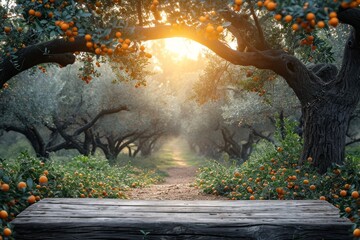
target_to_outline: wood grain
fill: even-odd
[[[189,201],[156,201],[134,200],[100,199],[44,199],[26,209],[12,222],[15,227],[16,239],[103,239],[252,239],[267,240],[272,239],[276,240],[295,239],[351,239],[351,222],[347,219],[339,217],[338,209],[325,201]],[[146,236],[141,232],[149,232]]]

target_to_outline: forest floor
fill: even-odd
[[[192,186],[195,181],[196,171],[198,168],[198,162],[188,158],[187,157],[189,151],[185,143],[178,139],[175,139],[167,143],[160,152],[164,153],[169,155],[167,164],[160,169],[166,173],[165,182],[160,183],[143,188],[136,188],[129,192],[128,193],[129,199],[156,200],[227,200],[227,198],[204,193],[200,190]]]

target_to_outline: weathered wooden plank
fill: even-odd
[[[110,209],[113,210],[120,209],[124,212],[129,210],[134,211],[162,211],[160,212],[169,211],[179,211],[183,212],[187,211],[198,212],[196,211],[203,212],[211,211],[214,212],[233,212],[239,211],[243,212],[247,210],[251,210],[253,212],[260,211],[258,212],[275,211],[287,211],[287,209],[291,208],[293,212],[303,212],[304,210],[314,212],[337,212],[338,210],[330,204],[322,205],[316,204],[308,203],[300,205],[276,205],[271,203],[266,205],[255,203],[250,205],[241,204],[241,208],[239,208],[239,205],[231,206],[226,205],[222,206],[199,206],[197,205],[171,206],[164,203],[164,206],[154,205],[156,206],[150,204],[146,205],[139,205],[135,203],[134,205],[110,205],[105,202],[101,205],[97,204],[87,204],[81,205],[81,209],[86,209],[93,210],[97,209],[104,210]],[[34,210],[33,208],[44,210],[52,209],[54,211],[57,209],[61,209],[61,211],[65,209],[77,209],[79,208],[78,204],[68,203],[49,204],[49,203],[44,202],[40,205],[34,205],[29,209]],[[254,209],[254,204],[257,206]],[[265,201],[260,201],[262,203]]]
[[[216,211],[212,211],[212,209],[199,211],[191,208],[181,209],[167,210],[161,211],[161,209],[141,211],[128,209],[123,212],[121,208],[113,209],[103,209],[99,208],[89,209],[74,209],[62,209],[34,210],[36,211],[31,210],[24,212],[21,216],[23,217],[27,216],[34,217],[38,216],[47,217],[60,217],[64,216],[67,217],[75,211],[77,217],[94,217],[94,212],[96,212],[95,217],[122,217],[126,218],[131,217],[150,217],[154,215],[163,217],[170,216],[181,216],[185,215],[190,216],[194,215],[195,216],[220,217],[235,218],[242,217],[265,218],[263,217],[272,218],[284,218],[288,219],[288,211],[278,211],[274,217],[274,211],[249,211],[244,210],[242,211],[238,209],[232,212],[228,211],[221,212],[221,210]],[[291,218],[294,219],[306,217],[313,217],[316,215],[316,219],[325,218],[335,219],[339,218],[339,215],[333,212],[303,212],[298,210],[296,211],[291,211],[292,215]]]
[[[191,201],[169,200],[164,201],[156,200],[122,200],[120,201],[116,199],[105,199],[83,198],[51,198],[42,200],[42,203],[66,204],[70,204],[91,205],[115,205],[126,206],[124,205],[135,206],[188,206],[186,205],[203,207],[210,206],[234,206],[238,207],[240,201],[220,201],[216,200],[198,201]],[[269,207],[278,205],[279,206],[321,206],[336,209],[333,205],[329,204],[324,204],[324,201],[314,200],[305,200],[301,201],[297,200],[255,200],[251,201],[241,201],[241,206],[255,206],[265,206]]]
[[[157,201],[100,199],[45,199],[31,206],[19,215],[13,222],[18,239],[147,239],[279,239],[351,239],[351,222],[344,218],[339,218],[338,209],[324,201]],[[150,233],[144,238],[140,230]]]
[[[240,224],[236,223],[231,224],[227,223],[199,224],[196,222],[163,222],[163,221],[147,223],[131,222],[124,222],[120,224],[115,224],[111,218],[108,222],[101,218],[94,224],[87,222],[82,219],[80,223],[66,222],[47,224],[45,221],[41,223],[34,223],[34,228],[29,228],[24,225],[16,225],[21,231],[16,229],[19,239],[108,239],[142,239],[141,230],[150,233],[148,239],[169,239],[173,238],[180,239],[257,239],[262,240],[275,239],[351,239],[344,229],[340,229],[338,225],[334,224],[303,225],[287,223],[280,225],[276,223],[259,223],[253,224],[244,222]]]

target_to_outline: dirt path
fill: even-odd
[[[189,165],[186,160],[182,158],[182,150],[179,146],[175,140],[167,146],[171,149],[172,153],[172,160],[176,166],[165,169],[169,176],[165,178],[165,182],[144,188],[140,188],[134,189],[128,193],[130,199],[155,200],[227,200],[227,198],[206,194],[202,192],[202,191],[191,186],[194,183],[197,167]]]

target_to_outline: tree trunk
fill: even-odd
[[[304,139],[303,154],[300,162],[302,163],[310,157],[312,157],[313,165],[318,168],[319,172],[324,173],[333,163],[342,164],[345,157],[345,140],[350,116],[354,106],[346,106],[323,101],[309,107],[303,107],[303,116],[304,120],[303,137]]]

